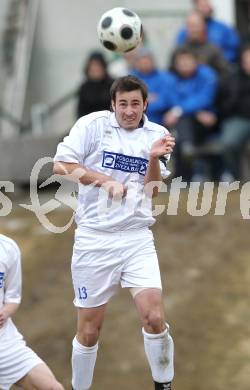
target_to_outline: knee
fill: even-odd
[[[100,330],[98,327],[92,326],[86,326],[81,329],[78,329],[77,334],[77,339],[79,342],[81,344],[87,347],[89,347],[93,346],[97,343],[99,336]]]
[[[60,383],[56,381],[52,389],[55,390],[64,390],[64,388]]]
[[[143,323],[145,331],[149,333],[159,333],[163,332],[166,327],[164,319],[162,315],[161,311],[157,310],[150,310],[152,311],[148,312],[144,319]]]

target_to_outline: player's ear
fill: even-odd
[[[115,102],[113,100],[111,101],[110,110],[114,112],[115,110]]]
[[[143,112],[146,113],[148,106],[148,101],[147,99],[144,103],[144,107]]]

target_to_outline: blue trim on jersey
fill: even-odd
[[[148,160],[143,158],[139,157],[130,156],[118,153],[103,151],[103,154],[102,167],[121,171],[126,172],[134,173],[136,172],[144,176],[145,176],[147,168],[148,162]]]
[[[2,288],[4,284],[4,272],[0,272],[0,288]]]

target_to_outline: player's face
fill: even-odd
[[[116,100],[112,102],[112,107],[115,113],[117,121],[121,127],[127,130],[133,130],[138,128],[140,122],[147,105],[147,102],[143,102],[142,94],[140,90],[136,90],[128,92],[116,92]]]

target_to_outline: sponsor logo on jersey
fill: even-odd
[[[0,288],[3,288],[4,282],[4,272],[0,272]]]
[[[103,155],[102,167],[118,170],[131,173],[135,173],[136,172],[144,176],[146,173],[147,166],[148,164],[148,160],[140,157],[136,157],[112,152],[105,151],[104,150]]]

